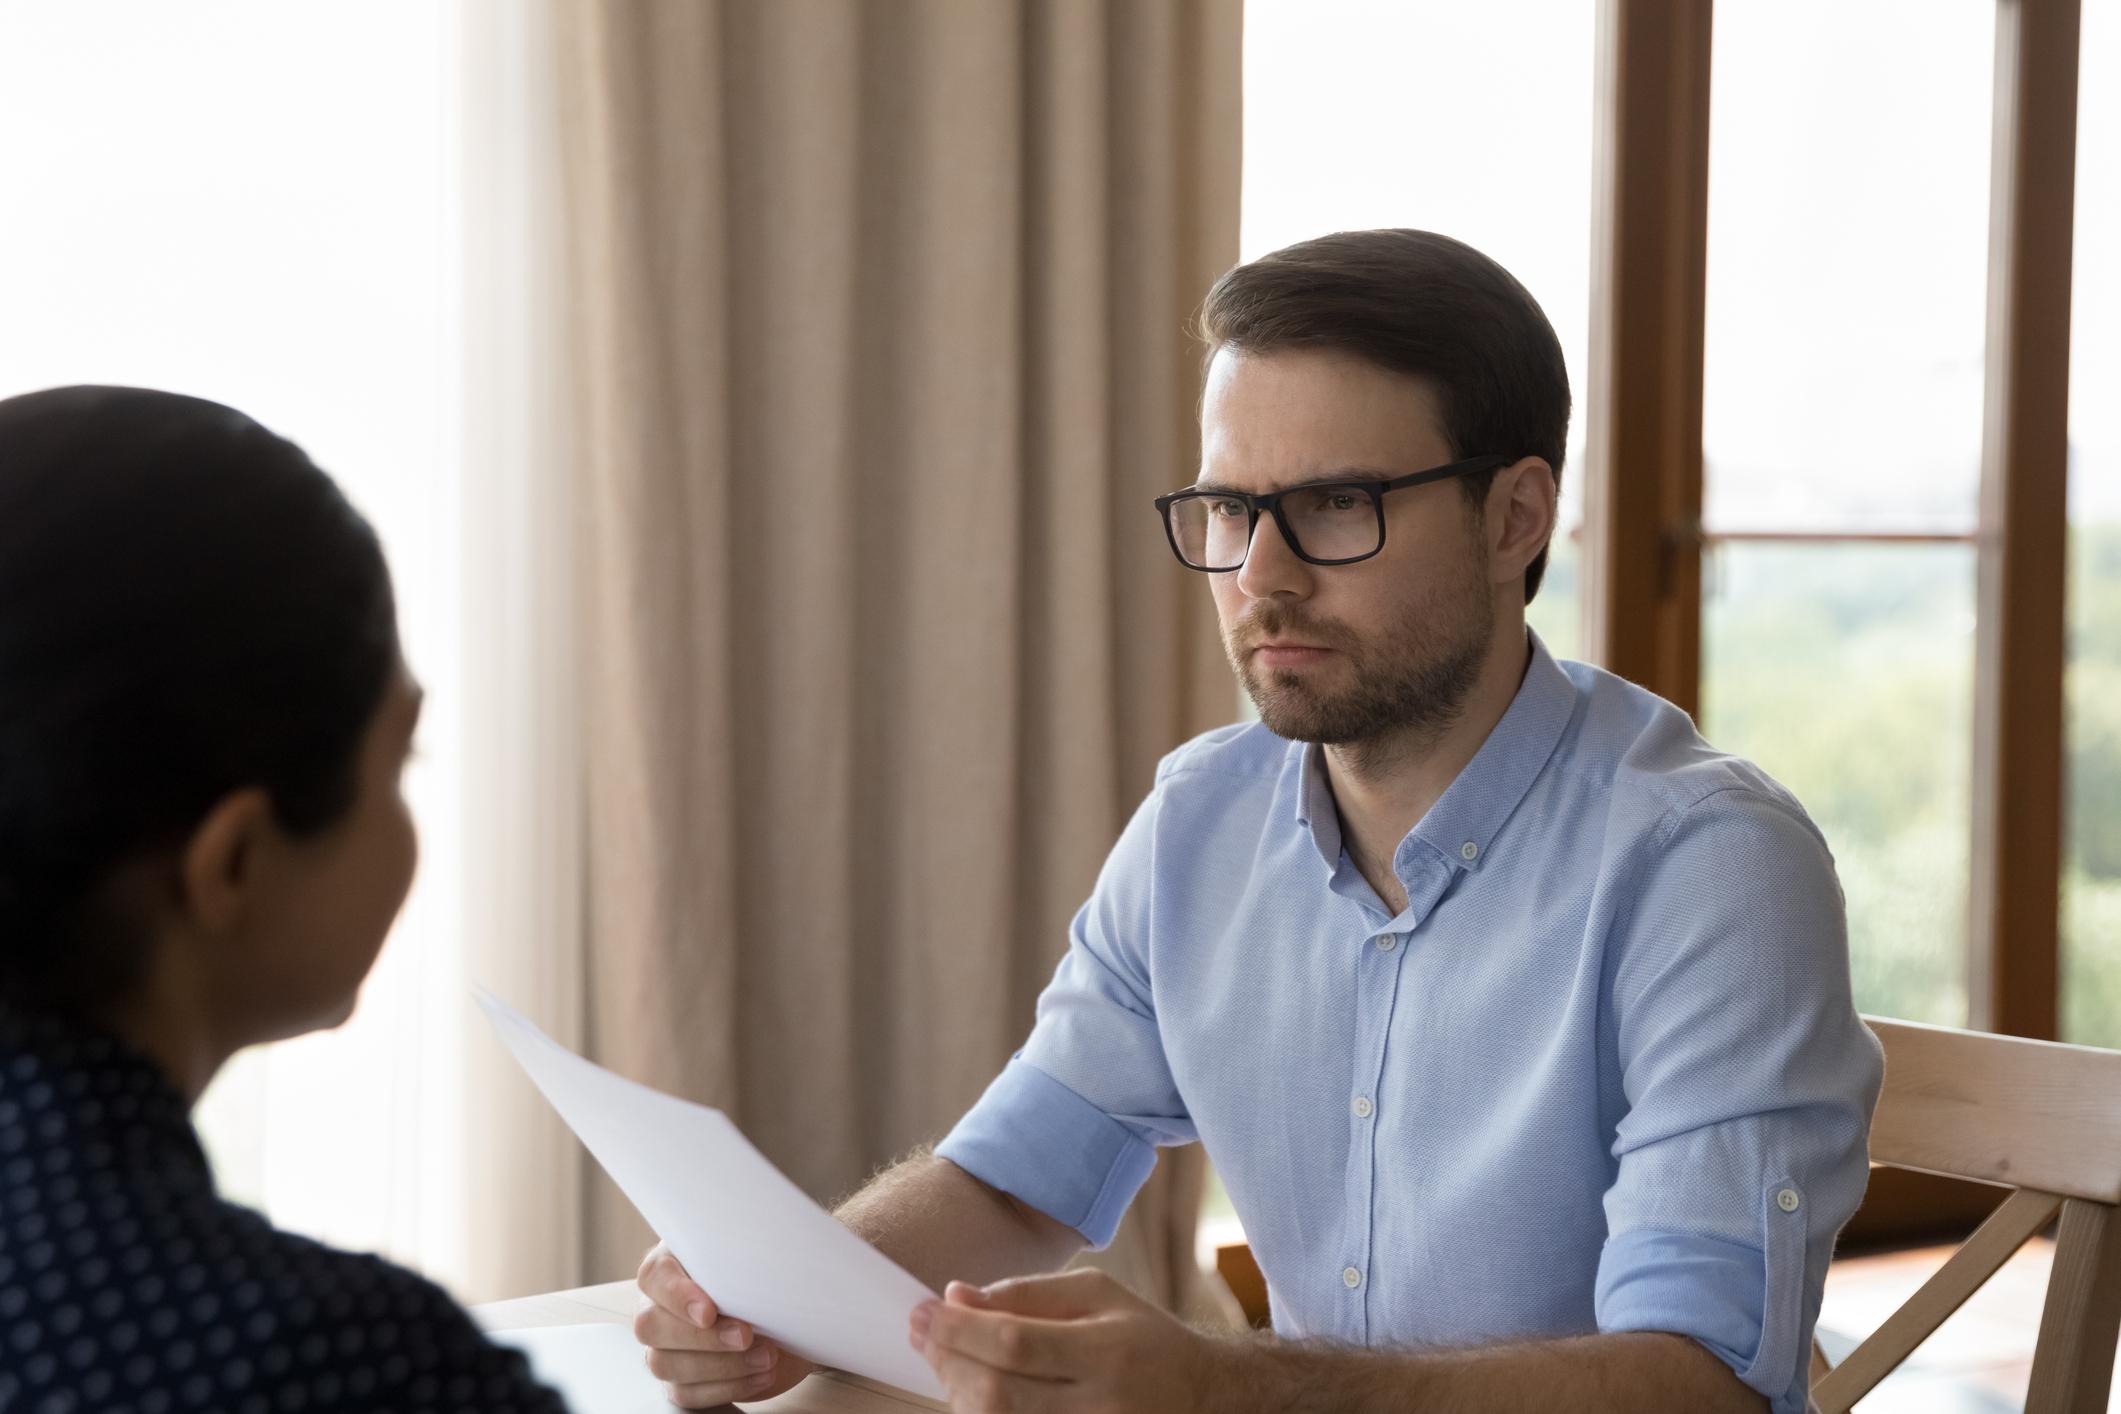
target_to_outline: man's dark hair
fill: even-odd
[[[1225,272],[1208,294],[1198,326],[1211,358],[1222,347],[1250,354],[1312,348],[1347,353],[1388,370],[1419,377],[1432,388],[1441,407],[1444,435],[1455,459],[1489,455],[1538,456],[1550,465],[1559,486],[1572,401],[1562,351],[1551,325],[1533,296],[1498,263],[1456,239],[1416,229],[1382,229],[1337,233],[1292,245]],[[1494,472],[1460,479],[1474,509],[1483,509]],[[1533,600],[1547,564],[1546,548],[1525,569],[1525,598]]]
[[[138,979],[146,942],[105,896],[115,869],[179,846],[218,801],[239,788],[263,787],[281,824],[295,835],[316,835],[345,817],[357,794],[359,751],[398,661],[395,609],[387,568],[373,530],[302,450],[235,410],[196,398],[133,388],[71,387],[0,400],[0,1003],[68,1014],[123,996]]]

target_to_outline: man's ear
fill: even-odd
[[[201,822],[187,842],[180,860],[180,906],[191,921],[213,933],[226,929],[244,912],[255,884],[260,851],[274,825],[269,795],[261,788],[245,788],[222,798]]]
[[[1526,457],[1498,471],[1491,487],[1486,515],[1493,577],[1499,583],[1522,579],[1525,569],[1554,535],[1558,514],[1558,498],[1555,478],[1550,464],[1540,457]]]

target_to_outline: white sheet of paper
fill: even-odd
[[[910,1312],[935,1293],[840,1224],[760,1154],[723,1113],[649,1088],[605,1070],[560,1045],[507,1005],[480,988],[478,1000],[508,1048],[544,1095],[688,1271],[721,1307],[812,1362],[835,1367],[935,1400],[946,1397],[929,1365],[908,1344]]]
[[[494,1341],[520,1350],[530,1359],[535,1377],[559,1392],[571,1414],[670,1414],[675,1407],[668,1402],[660,1382],[647,1370],[629,1326],[599,1323],[523,1329],[491,1333]]]

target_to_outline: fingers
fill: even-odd
[[[665,1386],[666,1395],[679,1409],[712,1408],[740,1399],[757,1399],[801,1378],[801,1374],[785,1367],[783,1362],[796,1363],[769,1341],[760,1341],[744,1352],[708,1353],[652,1349],[646,1352],[647,1367]]]
[[[1061,1409],[1069,1385],[1005,1372],[932,1343],[924,1352],[944,1387],[954,1414],[1044,1414]]]
[[[951,1282],[945,1292],[946,1302],[1049,1320],[1071,1320],[1138,1303],[1132,1294],[1108,1275],[1092,1269],[1081,1269],[1060,1274],[1010,1278],[982,1288],[961,1282]]]
[[[1008,1313],[980,1311],[956,1304],[928,1303],[916,1309],[911,1321],[914,1336],[930,1346],[1010,1373],[1042,1379],[1072,1378],[1082,1370],[1095,1337],[1085,1326],[1022,1317]]]
[[[696,1328],[705,1328],[715,1321],[720,1312],[711,1297],[697,1282],[693,1281],[664,1243],[658,1243],[645,1257],[637,1277],[637,1284],[644,1296],[671,1315],[688,1322]]]
[[[749,1401],[766,1399],[774,1393],[775,1376],[768,1375],[738,1383],[715,1382],[690,1385],[666,1385],[664,1392],[669,1402],[680,1409],[714,1409],[742,1400]]]
[[[781,1355],[781,1347],[768,1340],[759,1340],[743,1350],[688,1350],[682,1346],[649,1346],[642,1355],[652,1373],[665,1384],[704,1384],[749,1379],[772,1371]]]
[[[633,1324],[635,1338],[645,1347],[644,1362],[665,1386],[670,1400],[680,1408],[711,1408],[739,1399],[758,1399],[773,1396],[801,1381],[810,1371],[807,1363],[758,1335],[749,1323],[724,1315],[708,1293],[690,1277],[664,1244],[657,1244],[644,1258],[636,1280],[643,1296]]]
[[[633,1324],[635,1337],[643,1346],[674,1351],[745,1351],[752,1346],[756,1333],[748,1323],[723,1316],[704,1328],[695,1325],[687,1318],[676,1316],[645,1299],[640,1302]]]

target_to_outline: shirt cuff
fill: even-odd
[[[1809,1359],[1794,1362],[1799,1375],[1794,1378],[1778,1351],[1788,1340],[1770,1340],[1764,1325],[1770,1275],[1767,1254],[1746,1244],[1708,1236],[1636,1228],[1610,1238],[1602,1251],[1596,1283],[1596,1306],[1600,1331],[1657,1331],[1689,1336],[1732,1368],[1744,1383],[1769,1399],[1773,1414],[1803,1414],[1808,1404]]]
[[[1035,1065],[1014,1058],[934,1152],[990,1186],[1077,1230],[1095,1250],[1109,1245],[1129,1204],[1155,1167],[1155,1147]]]

